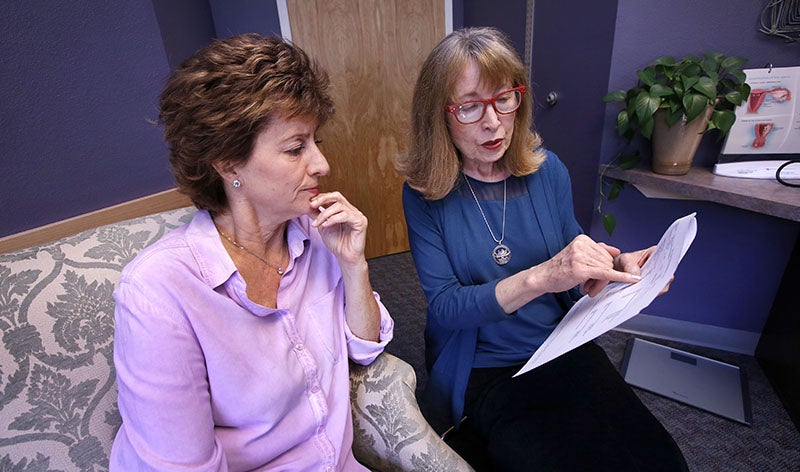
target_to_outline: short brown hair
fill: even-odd
[[[504,34],[495,28],[485,27],[458,29],[440,41],[430,54],[423,65],[415,87],[412,103],[411,143],[407,154],[395,157],[395,167],[411,187],[423,193],[425,198],[434,200],[444,198],[456,185],[462,165],[460,154],[450,138],[444,108],[455,100],[454,94],[455,86],[462,72],[470,61],[475,61],[480,71],[481,77],[493,87],[511,79],[514,86],[523,85],[529,89],[528,75],[524,65]],[[520,176],[535,172],[543,162],[545,154],[541,146],[541,137],[532,130],[532,102],[529,90],[515,116],[515,128],[509,148],[498,163],[513,175]]]
[[[316,118],[320,126],[333,114],[332,101],[327,91],[329,84],[328,76],[300,48],[281,39],[264,37],[257,34],[243,34],[213,42],[190,57],[171,75],[160,97],[159,122],[164,125],[164,135],[170,149],[169,161],[179,191],[187,195],[198,208],[218,212],[225,210],[228,206],[223,180],[212,165],[219,162],[243,163],[250,155],[255,137],[279,114],[285,117],[308,116]]]

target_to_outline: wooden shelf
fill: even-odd
[[[720,176],[712,173],[710,169],[701,167],[692,167],[687,175],[673,176],[657,174],[644,166],[628,170],[616,168],[608,168],[605,172],[605,176],[625,181],[633,184],[645,186],[696,199],[709,201],[795,221],[800,222],[800,188],[788,187],[773,180],[740,178]]]

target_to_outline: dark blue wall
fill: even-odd
[[[604,128],[603,119],[604,105],[600,99],[607,92],[616,17],[616,0],[589,2],[582,0],[560,0],[556,2],[537,2],[535,7],[531,80],[535,97],[534,119],[537,130],[543,138],[545,146],[557,153],[568,168],[573,181],[573,193],[576,218],[583,228],[589,228],[592,220],[594,193],[600,159],[600,149]],[[552,92],[556,94],[557,102],[551,107],[546,102],[546,96]]]
[[[0,42],[3,46],[0,73],[0,181],[0,200],[3,204],[0,237],[164,190],[172,186],[160,130],[149,122],[157,115],[157,96],[169,70],[157,22],[150,2],[104,2],[78,0],[70,2],[0,2]]]
[[[500,2],[487,2],[483,0],[463,0],[463,26],[491,26],[499,28],[507,35],[520,55],[524,57],[525,48],[526,9],[527,9],[526,0],[507,0]],[[454,20],[454,28],[458,27]]]
[[[221,38],[243,33],[254,32],[267,36],[273,35],[280,36],[281,31],[278,17],[277,2],[273,0],[209,0],[217,34]]]
[[[211,9],[207,1],[189,0],[151,0],[158,23],[164,47],[170,68],[174,69],[198,49],[208,43],[216,35]]]
[[[78,0],[71,2],[33,2],[13,1],[0,3],[0,40],[3,44],[0,77],[4,86],[0,92],[0,199],[3,203],[0,237],[5,236],[171,188],[175,185],[170,175],[160,129],[152,123],[157,117],[158,96],[170,70],[213,38],[251,31],[267,35],[280,33],[275,1],[235,0],[153,0],[149,2],[102,2]]]

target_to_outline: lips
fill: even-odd
[[[494,150],[498,148],[502,145],[504,140],[501,138],[499,139],[498,139],[487,141],[481,144],[481,146],[485,148],[490,150]]]

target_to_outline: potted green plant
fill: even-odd
[[[638,83],[630,89],[614,91],[603,97],[605,103],[619,102],[625,107],[618,113],[616,127],[620,135],[630,144],[637,135],[653,142],[652,165],[654,172],[675,175],[687,174],[702,136],[713,129],[719,130],[720,139],[729,132],[736,119],[735,109],[749,97],[750,87],[746,82],[746,76],[742,69],[747,59],[708,51],[701,57],[693,55],[685,56],[679,61],[670,56],[663,56],[637,72]],[[602,212],[602,200],[615,198],[624,184],[619,181],[612,182],[608,192],[601,173],[599,212]],[[629,168],[636,165],[641,154],[638,150],[622,152],[611,164]],[[604,215],[603,222],[607,232],[611,234],[615,225],[614,215]]]

